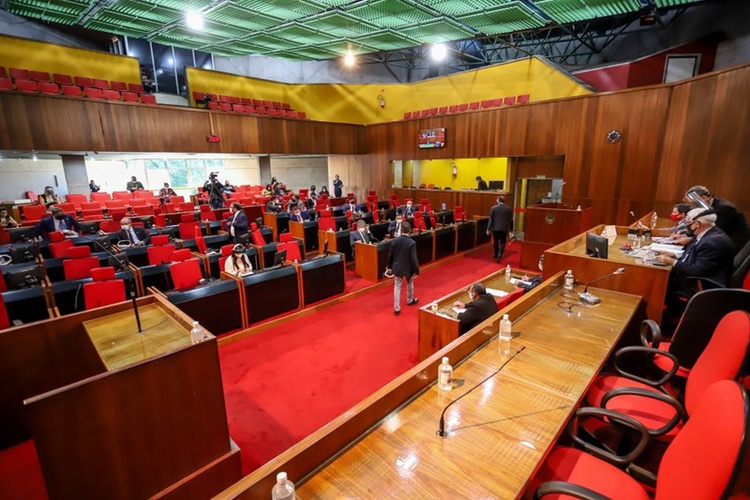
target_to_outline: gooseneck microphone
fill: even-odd
[[[133,271],[129,266],[123,263],[123,268],[125,271],[128,279],[133,308],[139,334],[143,334],[138,308],[136,298],[135,283]],[[93,238],[81,237],[86,241],[92,243],[101,249],[111,257],[118,261],[120,261],[117,255],[97,240]]]
[[[457,402],[490,379],[496,375],[513,359],[525,349],[525,346],[521,346],[513,355],[500,366],[497,370],[463,394],[448,404],[443,410],[440,417],[439,426],[437,433],[437,435],[443,438],[449,434],[445,430],[445,413],[453,404]]]
[[[625,267],[620,267],[614,271],[605,275],[590,281],[586,285],[583,292],[579,294],[579,298],[582,302],[593,305],[597,304],[601,302],[600,298],[588,292],[588,287],[592,284],[596,282],[600,281],[615,275],[623,274],[625,271]]]

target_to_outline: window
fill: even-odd
[[[161,187],[164,182],[168,182],[170,186],[176,189],[183,188],[202,187],[211,172],[219,169],[223,167],[223,162],[219,159],[148,159],[145,163],[149,185]]]

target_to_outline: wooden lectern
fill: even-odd
[[[521,245],[521,251],[520,266],[525,269],[537,269],[540,256],[548,249],[555,245],[571,238],[590,228],[592,219],[592,211],[590,207],[581,210],[566,208],[561,203],[545,203],[537,205],[526,207],[525,217],[524,238]]]

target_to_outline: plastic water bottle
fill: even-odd
[[[510,281],[512,274],[511,266],[509,265],[507,265],[505,271],[505,280],[506,282],[510,282]]]
[[[439,309],[438,303],[437,302],[433,302],[431,305],[431,311],[435,314],[437,314]]]
[[[272,500],[295,500],[295,488],[294,483],[287,479],[287,475],[286,472],[279,472],[277,475],[277,481],[272,490]]]
[[[438,385],[441,390],[447,391],[452,390],[453,370],[452,366],[449,363],[449,357],[443,357],[442,362],[439,366],[438,371]]]
[[[564,289],[569,290],[573,290],[574,284],[574,276],[572,272],[572,270],[568,270],[564,277]]]
[[[503,355],[508,355],[510,352],[510,346],[512,338],[512,323],[509,318],[509,314],[504,314],[500,324],[499,340],[501,353]]]
[[[651,229],[652,229],[656,228],[658,220],[658,215],[656,211],[654,211],[651,218]]]
[[[192,344],[196,344],[202,342],[205,337],[205,330],[200,325],[198,321],[193,321],[193,327],[190,333],[191,339]]]

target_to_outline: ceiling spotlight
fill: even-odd
[[[438,43],[431,46],[430,53],[433,60],[439,62],[444,60],[447,56],[447,47],[443,44]]]
[[[202,30],[204,26],[204,22],[202,14],[194,11],[189,11],[191,12],[187,12],[185,17],[187,26],[194,30]]]
[[[344,61],[347,66],[352,66],[356,63],[356,59],[354,55],[350,49],[344,59]]]

